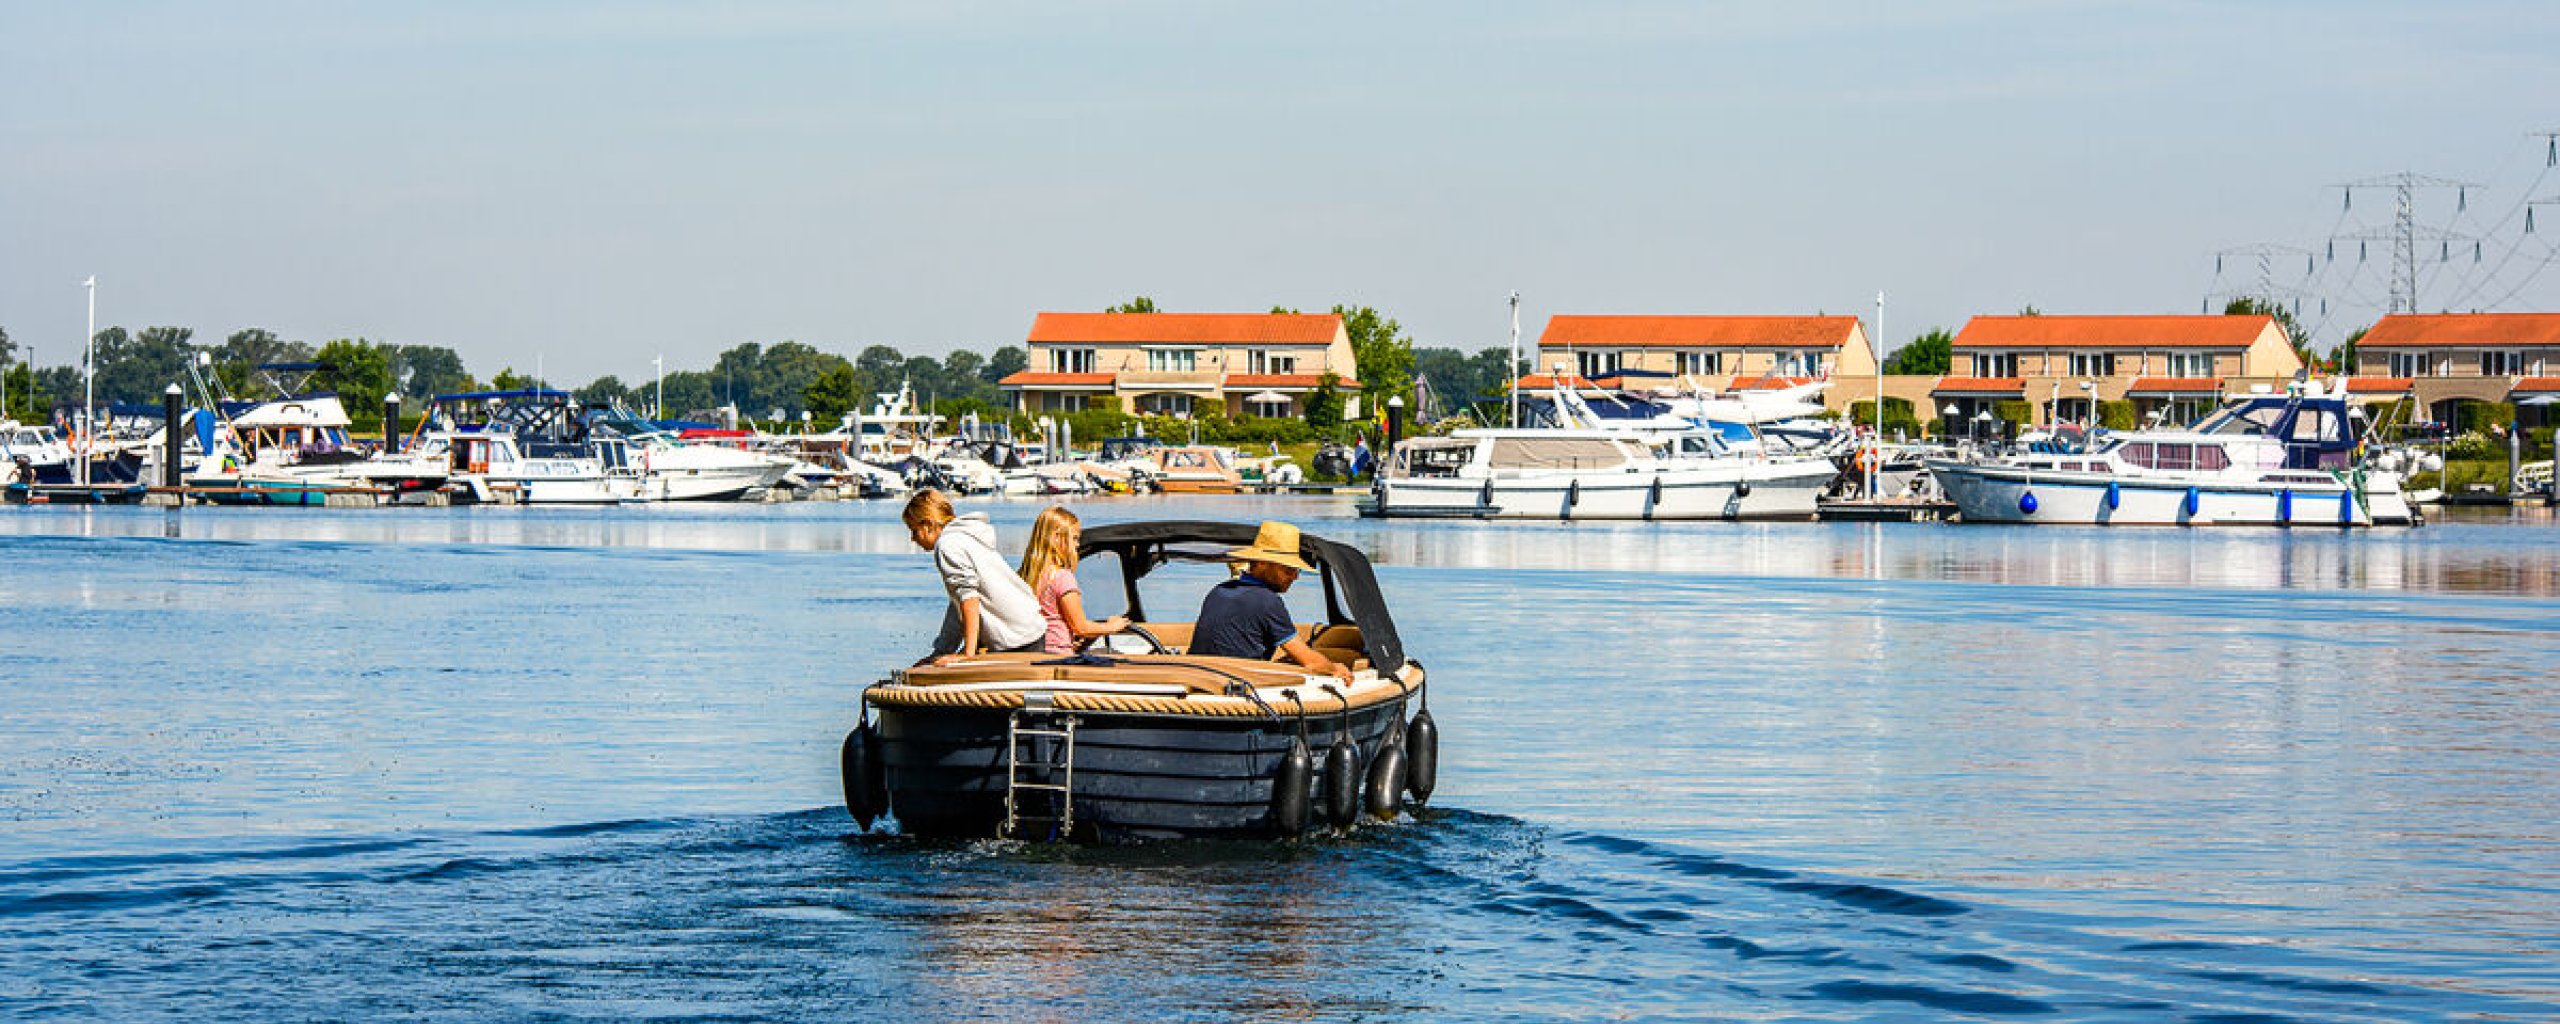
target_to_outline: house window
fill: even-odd
[[[1196,368],[1197,351],[1192,349],[1154,349],[1148,351],[1148,369],[1154,372],[1193,372]]]
[[[1577,352],[1578,374],[1585,379],[1593,379],[1616,375],[1620,368],[1620,353],[1613,351],[1598,352],[1592,351]]]
[[[2428,375],[2427,354],[2415,352],[2395,352],[2389,354],[2389,375],[2393,377],[2410,378]]]
[[[2524,361],[2521,351],[2485,351],[2480,354],[2481,376],[2519,376],[2524,374]]]
[[[2191,379],[2214,377],[2212,352],[2171,352],[2166,355],[2167,373],[2168,377]]]
[[[1249,356],[1250,373],[1260,375],[1293,375],[1297,373],[1297,357],[1292,354],[1284,354],[1262,350],[1253,350]]]
[[[1186,394],[1160,394],[1140,395],[1137,403],[1141,414],[1189,417],[1193,410],[1193,396]]]
[[[1273,418],[1286,418],[1293,415],[1291,402],[1285,399],[1277,401],[1260,401],[1248,400],[1245,404],[1246,413],[1250,416]]]
[[[1680,375],[1693,376],[1713,376],[1721,373],[1721,353],[1710,351],[1684,351],[1677,354],[1677,371]]]
[[[1780,376],[1799,377],[1819,377],[1823,375],[1823,352],[1819,350],[1778,352],[1774,354],[1773,373]]]
[[[1090,348],[1058,348],[1049,350],[1051,372],[1064,373],[1093,373],[1095,364],[1095,350]]]
[[[1984,378],[2005,378],[2018,376],[2017,353],[1978,353],[1973,356],[1973,376]]]
[[[2070,357],[2070,372],[2072,376],[2087,377],[2112,377],[2115,373],[2115,356],[2111,353],[2072,353]]]

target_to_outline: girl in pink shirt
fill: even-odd
[[[1072,655],[1083,642],[1124,630],[1130,625],[1125,617],[1115,615],[1097,623],[1085,618],[1080,589],[1074,574],[1080,539],[1080,524],[1076,516],[1062,506],[1050,506],[1035,519],[1021,568],[1021,577],[1033,589],[1046,625],[1045,652]]]

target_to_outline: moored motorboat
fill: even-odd
[[[1436,785],[1437,738],[1426,708],[1424,669],[1405,655],[1366,559],[1354,547],[1303,536],[1298,554],[1314,566],[1327,621],[1300,627],[1302,639],[1354,673],[1348,684],[1283,663],[1186,655],[1192,623],[1148,618],[1137,584],[1150,572],[1174,562],[1224,562],[1228,549],[1255,541],[1254,524],[1159,522],[1093,526],[1083,532],[1080,556],[1120,567],[1130,630],[1078,655],[998,654],[899,671],[863,692],[864,722],[845,739],[844,768],[848,808],[866,828],[875,817],[893,817],[906,835],[977,838],[1000,836],[1106,842],[1174,838],[1286,838],[1371,817],[1393,817],[1409,798],[1418,805]]]
[[[2361,444],[2342,381],[2332,390],[2304,381],[2283,393],[2237,396],[2192,429],[2144,431],[2085,439],[2059,433],[2013,455],[1981,459],[1929,458],[1928,469],[1966,522],[2144,525],[2328,525],[2346,527],[2414,524],[2419,521],[2393,470],[2357,459]]]

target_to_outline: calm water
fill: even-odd
[[[877,1012],[928,1020],[1934,1019],[1953,1016],[2197,1021],[2551,1019],[2560,1003],[2560,529],[2543,517],[2366,533],[1823,525],[1603,527],[1358,522],[1332,501],[1147,499],[1085,503],[1086,519],[1288,517],[1372,551],[1412,652],[1432,669],[1445,764],[1430,814],[1338,843],[1085,850],[857,837],[836,802],[835,751],[860,686],[919,648],[940,612],[933,574],[881,505],[612,510],[0,510],[0,1015],[59,1018],[837,1019]],[[990,505],[1011,545],[1037,506]]]

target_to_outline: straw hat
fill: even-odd
[[[1312,567],[1299,556],[1300,544],[1300,530],[1293,525],[1275,521],[1263,521],[1251,545],[1230,550],[1228,556],[1236,560],[1268,562],[1290,567],[1302,571],[1312,571]]]

